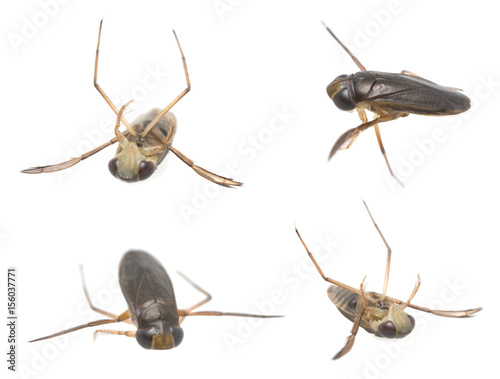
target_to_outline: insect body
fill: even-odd
[[[365,312],[360,322],[360,326],[368,332],[380,337],[393,338],[402,338],[409,334],[413,329],[415,324],[414,318],[403,311],[400,305],[391,302],[386,299],[381,300],[381,295],[374,292],[364,293],[366,304],[366,308],[371,310],[369,312]],[[356,309],[360,296],[356,293],[344,288],[332,284],[327,291],[328,296],[342,314],[351,321],[354,322],[356,318]]]
[[[82,284],[89,306],[94,310],[109,317],[108,319],[99,320],[78,326],[44,337],[29,342],[34,342],[52,338],[84,328],[119,322],[126,322],[136,326],[137,331],[120,331],[104,329],[95,331],[94,338],[100,333],[123,335],[136,338],[137,342],[145,349],[163,350],[176,347],[182,342],[184,334],[180,325],[186,316],[228,316],[262,318],[282,317],[280,316],[267,316],[242,313],[211,311],[193,311],[197,308],[211,300],[211,295],[181,273],[178,273],[195,288],[205,295],[205,299],[186,309],[178,309],[172,284],[168,274],[158,261],[148,253],[141,251],[133,250],[126,253],[120,262],[119,277],[120,286],[128,306],[128,310],[118,315],[97,308],[92,303],[86,287],[82,269],[81,268]]]
[[[118,129],[116,131],[119,144],[115,157],[110,161],[108,165],[110,173],[114,176],[125,181],[131,181],[144,180],[150,177],[169,151],[168,148],[170,146],[176,130],[176,117],[170,112],[163,116],[145,137],[141,137],[141,134],[149,123],[160,113],[160,109],[153,109],[148,113],[141,116],[132,123],[132,128],[135,132],[134,136],[128,131],[122,134]]]
[[[295,231],[313,263],[324,280],[332,284],[328,289],[328,295],[330,299],[344,316],[353,322],[352,330],[343,349],[336,354],[333,359],[338,359],[350,351],[354,343],[359,327],[379,337],[390,338],[402,338],[410,334],[415,325],[415,319],[404,311],[408,307],[440,316],[457,318],[468,317],[480,311],[480,308],[458,311],[449,311],[433,310],[410,303],[420,287],[420,278],[419,275],[415,287],[406,302],[386,296],[391,258],[391,250],[365,203],[366,208],[374,225],[388,249],[388,253],[382,294],[364,291],[364,279],[359,289],[352,287],[330,278],[326,277],[300,235],[296,227]]]
[[[428,80],[421,78],[406,70],[399,74],[374,71],[368,71],[337,37],[333,33],[329,28],[325,26],[328,31],[350,56],[362,71],[351,75],[340,75],[327,86],[327,94],[338,108],[345,111],[351,111],[356,110],[362,122],[360,126],[347,131],[338,138],[329,155],[330,160],[339,149],[347,149],[352,145],[361,132],[374,125],[380,148],[390,172],[393,177],[401,183],[394,174],[388,161],[377,124],[413,114],[433,116],[455,115],[467,111],[470,107],[470,99],[454,88],[440,86]],[[374,120],[368,121],[365,110],[372,111],[375,115]]]
[[[94,74],[94,86],[117,115],[117,123],[115,129],[115,137],[104,144],[78,157],[56,165],[35,167],[24,170],[21,172],[32,174],[55,172],[66,169],[95,154],[105,148],[117,142],[119,143],[116,155],[109,163],[108,167],[112,175],[126,182],[134,182],[147,179],[152,175],[167,153],[171,151],[185,163],[201,176],[219,185],[229,187],[242,185],[242,183],[217,175],[194,164],[194,162],[172,146],[172,141],[176,128],[176,118],[170,111],[175,104],[190,91],[191,86],[185,58],[174,30],[174,34],[182,57],[187,86],[165,109],[155,109],[140,117],[131,126],[123,116],[127,104],[118,109],[97,83],[97,73],[102,24],[101,20],[97,47]],[[119,130],[120,122],[126,126],[127,131],[122,134]]]

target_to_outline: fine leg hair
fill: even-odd
[[[35,342],[52,338],[59,336],[76,331],[82,329],[95,326],[113,323],[118,323],[130,318],[128,309],[117,317],[112,319],[97,320],[71,328],[58,332],[54,334],[29,341],[30,342]]]
[[[178,150],[171,146],[167,146],[167,148],[186,164],[192,168],[197,174],[210,181],[219,185],[226,187],[240,186],[244,184],[243,183],[235,181],[231,178],[226,178],[213,173],[201,167],[194,164],[194,162],[187,157]]]
[[[177,273],[186,280],[190,284],[196,289],[201,292],[206,296],[203,300],[188,308],[184,309],[179,309],[178,313],[180,317],[180,322],[182,322],[186,316],[230,316],[239,317],[262,318],[272,318],[281,317],[283,316],[265,315],[260,315],[244,313],[227,312],[213,311],[203,311],[193,312],[193,310],[198,308],[212,299],[212,296],[207,291],[203,289],[186,276],[180,272]]]
[[[156,124],[162,117],[166,115],[169,110],[182,98],[190,91],[191,87],[190,80],[187,67],[186,60],[184,55],[180,44],[174,29],[173,32],[178,45],[181,55],[183,63],[187,85],[187,86],[176,98],[153,119],[141,134],[142,137],[145,137],[148,133]]]
[[[365,201],[363,199],[363,203],[375,227],[387,248],[387,257],[386,268],[385,272],[383,290],[382,295],[379,301],[383,301],[386,295],[388,285],[390,266],[392,251],[390,247],[373,217]]]
[[[404,185],[400,179],[394,174],[388,160],[384,146],[382,140],[379,128],[378,123],[374,125],[374,127],[379,146],[382,154],[385,160],[387,166],[392,177],[403,187],[404,187]]]
[[[349,130],[342,134],[335,143],[330,152],[328,159],[329,160],[334,156],[337,151],[341,149],[343,145],[347,143],[347,147],[350,147],[361,132],[367,129],[372,126],[376,125],[383,122],[387,122],[401,117],[401,113],[392,115],[379,116],[373,120],[364,122],[357,127]]]
[[[353,322],[353,326],[351,331],[351,335],[348,337],[345,345],[332,359],[335,360],[340,358],[349,352],[352,348],[354,344],[356,335],[359,329],[360,324],[366,308],[366,300],[364,294],[364,283],[365,279],[364,278],[360,286],[361,300],[363,301],[357,301],[356,306],[355,312],[356,316]]]
[[[361,71],[366,71],[366,68],[361,63],[350,51],[336,36],[331,30],[324,22],[322,22],[325,27],[327,30],[332,36],[341,46],[348,54],[350,56]]]

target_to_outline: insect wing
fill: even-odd
[[[358,101],[365,101],[369,103],[374,107],[386,108],[404,113],[410,113],[428,115],[444,115],[457,114],[465,111],[470,108],[470,99],[466,96],[459,92],[436,84],[428,80],[410,75],[388,73],[369,71],[354,74],[353,83],[355,92],[358,97]]]
[[[142,251],[130,251],[125,254],[120,264],[119,278],[121,289],[129,307],[130,315],[135,324],[137,317],[144,310],[155,303],[163,304],[169,308],[177,310],[174,291],[171,281],[167,273],[158,260],[147,253]]]

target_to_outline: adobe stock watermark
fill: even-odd
[[[388,340],[377,338],[374,342],[380,341],[382,351],[370,358],[363,358],[363,365],[356,366],[362,371],[350,375],[350,379],[376,379],[384,375],[385,371],[390,367],[393,362],[403,355],[405,348],[412,345],[415,339],[422,338],[422,336],[428,328],[439,316],[428,313],[418,312],[422,317],[416,317],[416,322],[414,330],[405,338]],[[458,278],[455,278],[451,281],[447,279],[443,280],[443,287],[438,297],[429,302],[426,306],[431,309],[437,309],[448,310],[453,303],[464,293],[468,290],[467,286],[459,282]]]
[[[112,101],[118,108],[129,101],[134,100],[126,110],[133,110],[150,95],[150,93],[157,89],[170,74],[168,71],[164,71],[158,63],[155,67],[147,66],[144,68],[145,74],[139,84],[132,87],[128,93],[123,93],[112,99]],[[100,120],[97,127],[90,130],[82,130],[83,138],[74,146],[66,146],[66,160],[77,157],[101,145],[114,137],[114,130],[116,123],[116,117],[110,116]],[[73,169],[69,168],[55,173],[58,180],[62,181],[64,176]]]
[[[37,2],[38,8],[29,16],[22,17],[20,21],[21,25],[17,32],[7,32],[7,38],[11,46],[15,53],[19,52],[21,47],[25,46],[32,40],[39,35],[43,28],[47,26],[50,21],[58,16],[61,10],[61,6],[68,4],[71,0],[39,0]]]
[[[69,346],[72,339],[81,333],[87,334],[89,339],[93,339],[93,330],[89,329],[84,329],[63,335],[44,341],[37,342],[30,344],[30,351],[31,357],[18,365],[18,371],[22,379],[25,379],[37,377],[51,366],[64,350]],[[109,276],[110,278],[106,288],[99,290],[95,293],[90,293],[91,300],[96,307],[107,310],[112,301],[122,294],[118,282],[118,276],[116,270],[111,270]],[[95,320],[105,318],[91,309],[85,298],[82,290],[80,294],[74,294],[82,299],[76,308],[76,318],[69,321],[65,320],[61,320],[61,328],[52,332],[63,330]],[[30,336],[35,339],[43,336]]]
[[[475,88],[470,97],[471,101],[471,108],[467,111],[458,115],[439,118],[441,122],[449,125],[446,127],[437,127],[433,129],[429,137],[422,139],[414,139],[415,147],[406,156],[398,155],[396,163],[391,165],[397,177],[404,182],[409,178],[432,157],[439,148],[451,138],[456,131],[460,130],[466,120],[474,114],[481,108],[481,104],[490,99],[495,93],[500,86],[500,82],[495,79],[492,74],[485,76],[479,76],[477,80],[478,83]],[[393,192],[401,188],[399,184],[390,174],[385,168],[384,175],[387,183]]]
[[[2,244],[8,239],[9,235],[7,233],[1,232],[0,233],[0,245]]]
[[[251,163],[273,143],[281,133],[290,128],[294,119],[298,116],[288,110],[287,105],[280,108],[273,108],[271,117],[267,125],[258,130],[257,133],[249,136],[237,146],[237,158],[230,160],[226,165],[225,169],[220,174],[226,177],[236,178],[242,172],[245,165]],[[178,209],[185,222],[189,224],[194,216],[198,215],[210,205],[211,201],[218,197],[222,188],[218,185],[207,181],[202,189],[194,188],[192,198],[189,204],[182,202],[178,204]]]
[[[312,277],[320,278],[317,270],[308,256],[304,255],[297,263],[293,264],[284,270],[280,278],[281,284],[270,291],[268,297],[260,300],[253,301],[254,313],[271,315],[276,314],[277,308],[290,300],[292,294],[300,289],[304,283]],[[222,338],[229,352],[234,353],[236,349],[252,337],[258,328],[265,322],[269,320],[256,318],[238,318],[236,329],[230,332],[226,332],[222,334]],[[317,237],[315,246],[311,251],[319,264],[329,260],[340,246],[340,244],[332,240],[331,235],[325,238]]]
[[[245,0],[214,0],[212,3],[212,7],[217,15],[221,21],[224,21],[228,15],[232,15],[242,4]]]
[[[368,12],[370,16],[368,21],[366,21],[362,27],[358,26],[354,26],[354,36],[352,40],[352,44],[346,43],[346,45],[353,54],[358,54],[363,49],[370,45],[372,41],[378,37],[382,33],[384,29],[388,27],[396,16],[404,12],[409,3],[413,0],[406,1],[396,0],[389,0],[386,4],[384,8],[377,10],[373,9]]]

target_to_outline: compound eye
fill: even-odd
[[[151,327],[152,328],[142,329],[138,329],[135,335],[135,337],[140,346],[146,349],[150,349],[152,348],[153,338],[155,332],[155,328]]]
[[[409,315],[408,316],[408,317],[412,326],[412,330],[415,326],[415,320],[413,316]]]
[[[150,177],[154,172],[156,167],[154,163],[150,161],[141,161],[139,165],[139,170],[138,172],[140,181],[144,180]]]
[[[333,99],[332,99],[335,105],[340,109],[344,111],[349,111],[354,110],[356,106],[350,96],[349,90],[346,86],[336,94],[334,95]]]
[[[338,76],[333,80],[335,81],[340,80],[344,80],[348,78],[348,75],[347,74],[343,74]]]
[[[179,327],[173,327],[172,330],[173,337],[175,345],[175,347],[179,346],[181,343],[183,339],[184,333],[183,335],[183,330]]]
[[[388,321],[379,325],[377,330],[379,335],[386,338],[395,338],[397,333],[396,327],[392,321]]]
[[[108,164],[108,168],[111,174],[116,178],[117,177],[118,163],[118,159],[116,158],[114,158],[110,160]]]

